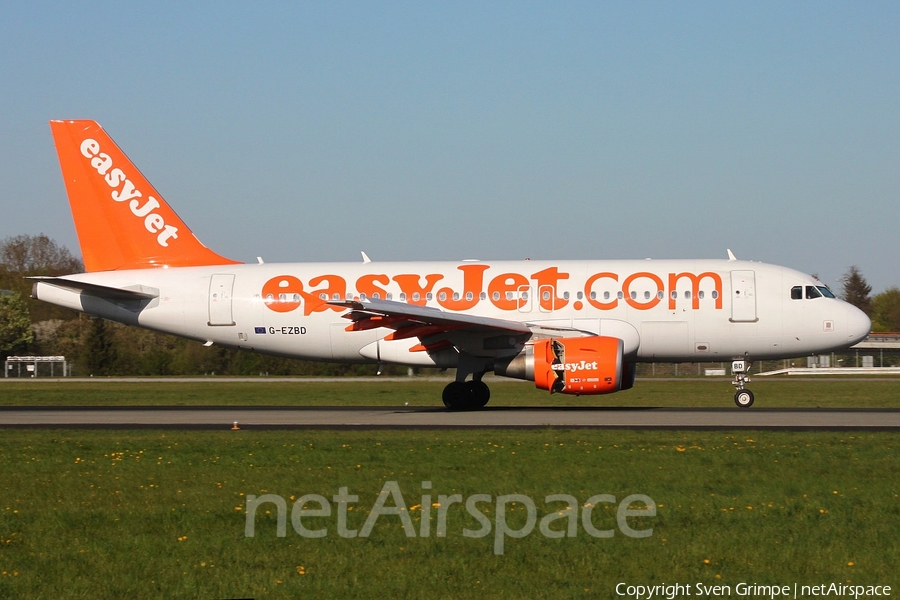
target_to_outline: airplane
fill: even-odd
[[[870,331],[871,321],[861,310],[837,298],[820,280],[787,267],[737,259],[729,249],[727,260],[554,260],[427,262],[376,262],[363,253],[360,263],[241,263],[221,256],[202,244],[97,122],[89,120],[53,120],[50,124],[86,270],[83,274],[34,278],[32,297],[107,320],[163,332],[202,342],[309,360],[456,369],[456,378],[443,389],[442,401],[448,409],[480,409],[488,403],[491,392],[482,377],[487,373],[529,381],[551,393],[582,395],[608,394],[633,387],[637,362],[732,362],[735,405],[746,409],[754,403],[754,394],[746,387],[751,362],[841,351],[861,341]]]

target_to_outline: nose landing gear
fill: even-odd
[[[745,388],[745,384],[751,380],[747,375],[750,369],[752,363],[744,360],[736,360],[732,362],[732,370],[735,378],[733,384],[737,390],[734,396],[734,401],[737,406],[741,408],[748,408],[753,405],[755,398],[753,392]]]
[[[746,408],[751,407],[753,403],[755,398],[753,392],[747,389],[739,389],[734,396],[734,400],[737,406],[742,408]]]

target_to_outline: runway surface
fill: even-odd
[[[404,407],[267,407],[263,408],[217,407],[95,407],[73,408],[39,407],[1,407],[0,412],[0,427],[88,429],[97,428],[224,429],[231,429],[236,421],[240,429],[432,429],[455,428],[619,428],[642,429],[848,429],[900,430],[900,409],[845,409],[631,408],[572,408],[498,407],[472,411],[451,411],[441,408]]]

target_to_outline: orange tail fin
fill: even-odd
[[[201,243],[147,180],[99,125],[91,120],[50,121],[50,123],[85,265],[87,272],[162,267],[238,264],[213,252]]]

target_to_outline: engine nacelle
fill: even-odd
[[[498,375],[534,381],[537,388],[548,390],[552,393],[563,393],[579,395],[590,395],[611,393],[630,388],[634,376],[623,378],[627,371],[623,356],[623,342],[620,338],[601,336],[539,340],[512,359],[497,361],[494,372]]]

